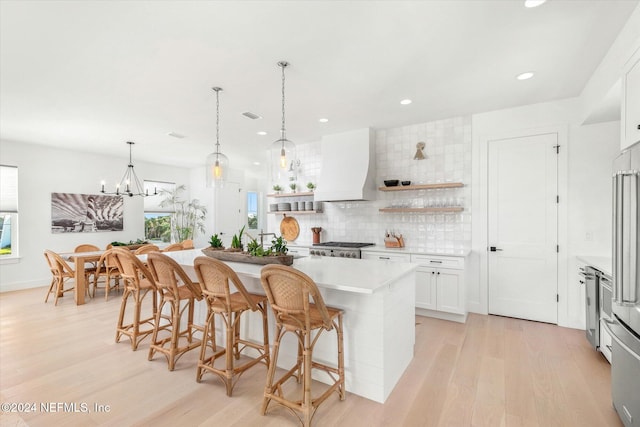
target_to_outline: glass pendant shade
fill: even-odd
[[[212,187],[219,186],[226,181],[228,175],[229,161],[226,155],[214,152],[208,155],[206,167],[207,173],[207,186]]]
[[[270,159],[272,182],[275,184],[282,182],[288,179],[288,175],[292,164],[296,159],[296,149],[295,145],[292,141],[285,139],[280,139],[272,143],[270,150]]]
[[[216,94],[216,151],[208,155],[206,161],[206,183],[207,187],[222,187],[227,178],[229,163],[227,156],[226,156],[220,152],[220,143],[219,132],[220,116],[219,93],[223,89],[219,87],[214,87],[213,89]]]

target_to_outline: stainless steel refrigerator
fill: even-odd
[[[605,322],[604,326],[608,329],[612,337],[612,398],[614,406],[625,426],[640,426],[640,272],[639,253],[640,245],[638,237],[640,226],[639,218],[640,182],[640,143],[622,152],[614,162],[613,177],[613,298],[612,305],[613,319]]]

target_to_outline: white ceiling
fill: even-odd
[[[536,9],[523,8],[523,0],[390,1],[0,1],[0,138],[127,157],[126,140],[135,141],[133,159],[188,167],[203,165],[215,142],[215,95],[210,87],[221,86],[221,151],[228,155],[232,168],[252,169],[254,161],[264,162],[265,149],[279,136],[281,113],[281,74],[276,62],[287,59],[286,84],[287,137],[295,142],[318,141],[322,135],[365,127],[386,128],[520,105],[578,96],[639,1],[551,0]],[[516,81],[515,75],[532,69],[536,74],[532,80]],[[240,115],[248,110],[264,117],[253,121]],[[398,104],[403,97],[414,100],[410,106]],[[169,131],[186,136],[181,140],[167,135]],[[329,118],[329,123],[318,123],[320,117]],[[255,134],[263,129],[268,136]]]

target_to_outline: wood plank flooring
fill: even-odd
[[[266,371],[265,366],[257,366],[243,375],[228,399],[223,383],[209,374],[199,385],[195,380],[196,350],[178,360],[175,371],[169,373],[164,357],[158,354],[153,361],[147,361],[148,339],[134,353],[128,342],[114,343],[116,321],[120,303],[117,293],[106,302],[100,295],[83,306],[76,306],[71,296],[62,298],[55,308],[52,302],[44,304],[45,287],[0,294],[0,402],[5,403],[36,403],[38,407],[34,412],[13,413],[1,412],[0,425],[59,426],[130,425],[176,426],[205,425],[226,426],[295,426],[300,424],[291,413],[272,404],[266,417],[259,414]],[[466,325],[416,316],[415,358],[384,405],[350,394],[342,403],[333,395],[320,407],[314,418],[314,426],[581,426],[621,426],[610,399],[610,367],[601,355],[590,348],[582,331],[508,318],[471,314]],[[42,412],[40,402],[61,402],[87,405],[88,412]],[[108,411],[97,412],[94,405],[108,405]]]

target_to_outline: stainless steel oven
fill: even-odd
[[[346,242],[326,242],[324,243],[314,244],[310,251],[311,255],[336,257],[351,258],[357,259],[361,258],[361,253],[360,248],[375,245],[372,243]]]
[[[598,349],[600,342],[600,330],[599,293],[598,270],[588,266],[580,274],[584,277],[585,291],[585,320],[585,334],[587,339],[594,349]]]

